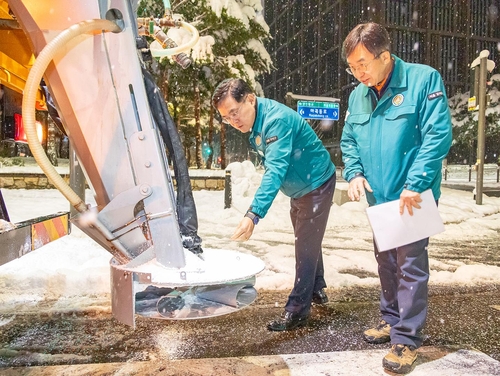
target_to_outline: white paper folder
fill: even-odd
[[[431,190],[428,190],[421,193],[422,202],[420,203],[421,209],[413,208],[413,216],[409,216],[407,207],[402,215],[399,212],[399,200],[397,200],[370,207],[366,209],[368,219],[374,234],[374,238],[379,251],[385,251],[418,241],[444,231],[444,225]]]

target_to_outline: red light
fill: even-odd
[[[14,137],[15,141],[27,142],[27,138],[25,132],[21,114],[14,114],[15,129],[15,133]],[[41,143],[43,140],[43,128],[42,124],[38,121],[36,121],[36,128],[38,139]]]

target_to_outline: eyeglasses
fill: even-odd
[[[351,67],[350,65],[347,69],[346,67],[346,72],[351,75],[355,75],[357,73],[362,74],[360,73],[364,73],[368,70],[368,66],[375,60],[378,59],[383,52],[385,52],[384,50],[377,55],[370,61],[367,63],[363,63],[359,64],[357,68]]]
[[[230,125],[232,121],[233,121],[238,118],[239,114],[240,111],[248,96],[247,94],[237,109],[233,110],[226,116],[221,118],[222,123]]]

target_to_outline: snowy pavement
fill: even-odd
[[[73,233],[21,258],[0,267],[0,314],[9,316],[12,312],[31,314],[41,310],[49,313],[85,311],[91,309],[109,311],[109,254],[79,230],[73,227]],[[206,248],[234,250],[254,255],[264,261],[267,268],[257,276],[256,288],[259,292],[280,291],[285,294],[292,287],[294,270],[293,233],[289,217],[289,200],[279,194],[268,215],[259,223],[251,239],[244,243],[233,242],[229,238],[248,207],[259,180],[259,172],[242,163],[233,173],[233,206],[224,210],[224,192],[208,191],[194,191],[199,217],[199,232]],[[484,196],[483,205],[476,205],[470,192],[444,188],[438,209],[445,225],[445,231],[433,237],[430,244],[431,287],[445,286],[458,291],[461,287],[500,283],[500,271],[498,251],[500,240],[500,198]],[[365,212],[367,202],[333,205],[323,245],[326,277],[330,289],[378,288],[377,267],[373,254],[371,230]],[[366,350],[260,357],[227,358],[211,360],[191,360],[191,368],[205,362],[221,371],[207,374],[223,375],[222,370],[251,365],[277,362],[276,374],[305,375],[333,375],[374,374],[383,374],[381,359],[386,349]],[[467,350],[461,350],[430,358],[417,366],[412,375],[434,374],[451,375],[500,375],[499,362],[483,354]],[[58,191],[2,190],[12,221],[16,222],[69,209],[66,201]],[[116,365],[116,374],[128,374],[127,367],[134,367],[134,362]],[[477,258],[467,257],[468,249],[474,249]],[[137,363],[136,368],[159,365],[146,363]],[[8,321],[0,320],[0,331],[8,325]],[[309,374],[303,363],[314,364]],[[91,192],[87,191],[87,202],[93,203]],[[497,320],[500,315],[496,310],[491,316]],[[168,363],[162,374],[169,375],[166,369],[174,363]],[[338,182],[338,188],[345,187],[346,183]],[[179,364],[184,364],[189,360],[178,360]],[[36,372],[34,367],[23,371]],[[357,362],[348,367],[354,357]],[[277,307],[285,303],[276,301]],[[98,368],[104,365],[87,365]],[[235,373],[243,375],[260,373]],[[463,367],[458,372],[454,367]]]

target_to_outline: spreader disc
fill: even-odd
[[[223,315],[235,312],[248,306],[257,298],[257,292],[253,286],[255,279],[237,283],[212,286],[203,286],[179,288],[175,288],[148,286],[145,290],[136,294],[135,307],[136,314],[151,318],[177,320],[198,319]]]

